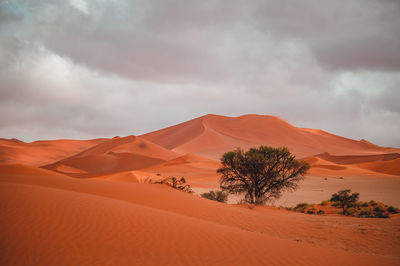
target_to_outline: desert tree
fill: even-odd
[[[346,189],[337,192],[332,195],[330,201],[334,203],[333,204],[334,206],[338,206],[342,208],[343,214],[345,214],[345,209],[352,204],[356,203],[358,201],[359,197],[359,193],[354,193],[350,194],[351,192],[351,190],[350,189]]]
[[[221,167],[216,171],[221,174],[220,185],[221,189],[230,193],[239,194],[244,193],[246,202],[253,204],[263,204],[268,200],[280,197],[282,191],[287,190],[292,191],[297,189],[299,181],[303,179],[310,166],[307,162],[298,160],[290,152],[288,148],[284,147],[277,148],[262,146],[258,148],[252,148],[245,152],[240,149],[223,154],[221,161]]]

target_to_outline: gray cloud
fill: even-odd
[[[66,137],[85,138],[143,133],[209,113],[232,115],[251,113],[279,115],[297,126],[321,128],[343,136],[368,139],[382,145],[400,146],[400,140],[397,133],[400,129],[399,91],[400,79],[399,52],[400,6],[397,1],[347,1],[345,6],[340,2],[302,1],[229,1],[229,5],[224,1],[102,1],[20,1],[0,1],[0,137],[20,137],[25,140]]]

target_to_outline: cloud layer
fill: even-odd
[[[340,135],[357,139],[364,138],[381,145],[400,146],[400,53],[400,5],[398,1],[351,0],[343,4],[338,2],[304,1],[192,1],[175,0],[161,1],[104,1],[100,0],[36,1],[0,1],[0,136],[30,140],[52,138],[87,138],[144,133],[209,113],[232,115],[252,113],[277,115],[298,126],[320,128]]]

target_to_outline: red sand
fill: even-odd
[[[183,154],[189,153],[202,155],[214,159],[219,159],[224,152],[240,147],[245,149],[263,144],[276,147],[281,146],[286,146],[299,157],[306,157],[325,152],[341,155],[342,154],[371,154],[395,152],[399,152],[399,149],[388,148],[380,147],[363,140],[357,141],[333,135],[321,130],[314,130],[295,127],[280,119],[274,116],[252,115],[248,115],[237,117],[229,117],[213,115],[207,115],[202,117],[161,130],[142,135],[141,137],[167,148]],[[185,138],[180,137],[185,134]]]
[[[243,206],[222,204],[178,191],[162,185],[144,184],[168,176],[184,177],[196,192],[217,188],[219,177],[216,172],[221,154],[239,147],[245,149],[261,145],[276,146],[287,146],[300,158],[305,158],[312,166],[307,177],[300,185],[300,189],[293,193],[285,193],[275,205],[293,205],[300,202],[318,203],[340,189],[348,188],[361,193],[361,200],[373,199],[400,207],[399,191],[400,187],[400,149],[380,147],[364,140],[357,141],[333,135],[321,130],[297,128],[276,117],[253,115],[230,117],[207,115],[184,123],[137,137],[133,136],[112,139],[39,141],[30,143],[13,140],[0,139],[0,227],[1,265],[92,265],[99,264],[122,265],[184,265],[189,264],[212,265],[400,265],[400,214],[390,219],[364,219],[335,216],[320,216],[295,213],[268,207],[257,207],[253,210]]]
[[[400,263],[398,252],[400,245],[400,221],[398,217],[386,220],[312,216],[262,207],[252,210],[242,207],[217,203],[171,189],[166,186],[70,178],[63,176],[52,176],[50,171],[22,166],[2,166],[0,184],[2,198],[0,210],[2,214],[1,227],[8,230],[1,230],[2,255],[0,264],[47,264],[107,264],[118,265],[133,264],[152,265],[156,264],[277,265],[392,265]]]
[[[107,139],[81,140],[60,140],[38,141],[28,143],[12,140],[0,139],[0,164],[5,164],[18,163],[37,166],[48,164],[73,155],[105,141]]]
[[[55,163],[48,165],[42,167],[44,168],[54,170],[76,177],[84,177],[93,176],[139,169],[155,165],[178,156],[179,155],[162,147],[135,136],[127,136],[129,137],[115,138],[101,143],[70,157],[61,160]],[[63,166],[71,167],[83,171],[81,172],[63,171]]]

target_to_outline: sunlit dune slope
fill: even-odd
[[[307,129],[293,126],[279,118],[273,116],[259,115],[247,115],[236,117],[229,117],[214,115],[207,115],[180,124],[143,135],[141,137],[164,147],[183,154],[190,153],[202,155],[214,159],[219,159],[224,152],[240,147],[245,149],[263,144],[276,147],[281,146],[286,146],[299,157],[306,157],[325,152],[336,154],[370,154],[396,152],[398,149],[380,147],[364,140],[358,141],[334,135],[321,130]]]
[[[72,176],[81,177],[86,177],[96,175],[126,171],[135,170],[155,165],[178,156],[180,155],[174,152],[166,149],[141,138],[133,136],[129,136],[125,137],[117,137],[90,148],[75,155],[52,164],[43,166],[45,168],[64,173]],[[63,171],[63,166],[65,166],[80,170],[83,172]]]
[[[27,143],[13,139],[12,140],[4,139],[0,139],[0,164],[5,164],[18,163],[38,166],[52,163],[65,158],[71,156],[107,140],[108,139],[78,140],[54,140],[38,141]]]
[[[32,176],[15,174],[17,166],[11,166],[12,171],[3,166],[0,178],[0,220],[1,227],[8,229],[0,231],[2,254],[0,261],[1,265],[90,265],[97,264],[120,265],[173,265],[193,263],[203,265],[358,265],[395,265],[400,263],[398,254],[399,242],[399,231],[387,230],[399,227],[399,219],[394,218],[386,220],[312,216],[264,207],[252,209],[218,203],[174,190],[166,186],[87,179],[75,179],[60,175],[54,176],[44,174],[52,171],[38,169],[41,175]],[[370,231],[373,227],[382,229]]]
[[[215,186],[220,177],[216,172],[220,165],[219,161],[214,160],[204,157],[197,155],[191,154],[187,154],[151,167],[142,170],[150,173],[157,174],[163,177],[173,176],[178,177],[184,176],[187,181],[193,186],[200,187],[209,187]]]

